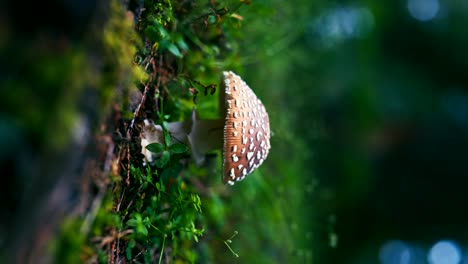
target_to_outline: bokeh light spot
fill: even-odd
[[[432,19],[436,16],[439,11],[440,7],[439,0],[408,0],[408,10],[413,17],[421,21],[428,21]]]
[[[316,35],[324,47],[332,47],[344,40],[364,37],[371,31],[374,26],[374,17],[371,11],[365,7],[354,7],[351,6],[347,7],[341,7],[326,11],[315,20],[309,26],[308,34],[311,39],[316,40]]]
[[[461,259],[461,252],[457,244],[451,241],[439,241],[429,250],[428,255],[428,262],[431,264],[456,264],[460,263]]]
[[[386,243],[380,248],[379,255],[379,259],[381,264],[411,264],[411,249],[408,245],[401,241],[397,240],[391,240]]]

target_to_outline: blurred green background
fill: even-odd
[[[433,0],[359,1],[255,0],[237,12],[242,18],[239,61],[244,70],[238,72],[263,101],[269,113],[272,131],[272,148],[268,159],[257,173],[233,187],[229,204],[218,205],[214,198],[208,206],[227,215],[224,228],[227,235],[238,232],[231,246],[241,256],[237,261],[221,242],[218,249],[226,263],[364,263],[405,264],[422,263],[449,264],[468,263],[468,1],[460,0],[445,1]],[[9,154],[25,151],[13,147],[28,137],[33,149],[40,140],[29,135],[11,132],[11,127],[23,131],[23,124],[15,124],[8,115],[10,109],[22,109],[32,115],[20,102],[39,96],[35,93],[22,95],[22,100],[4,98],[0,127],[2,150],[2,168],[20,167]],[[16,76],[21,75],[24,54],[10,54],[1,49],[3,59],[16,65]],[[67,69],[81,69],[80,57],[65,57]],[[66,106],[68,101],[41,106],[49,113]],[[7,88],[11,72],[6,68],[1,89]],[[63,30],[74,29],[72,37],[82,34],[71,21]],[[14,35],[0,27],[0,49],[5,45],[1,36]],[[86,5],[84,9],[76,11],[76,19],[86,19]],[[70,88],[64,97],[73,98],[74,90]],[[21,19],[19,28],[28,28]],[[39,75],[48,69],[35,69]],[[46,118],[42,120],[48,124],[55,122]],[[39,138],[48,136],[44,135],[31,133]],[[17,45],[27,45],[19,39]],[[43,122],[33,125],[33,131]],[[36,169],[32,165],[26,172]]]
[[[274,156],[266,166],[281,175],[265,175],[265,179],[281,186],[292,177],[302,178],[293,191],[302,192],[303,203],[300,209],[305,239],[310,239],[311,259],[316,263],[468,263],[467,225],[468,173],[468,1],[407,0],[400,1],[253,1],[252,10],[264,10],[248,18],[244,47],[247,58],[246,80],[261,94],[270,112],[274,132],[272,150]],[[300,170],[294,172],[282,171],[275,166],[287,165],[296,160],[301,160]],[[259,14],[271,13],[269,19]]]

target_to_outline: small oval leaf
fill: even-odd
[[[189,150],[188,149],[187,145],[179,143],[174,144],[170,145],[169,150],[173,152],[174,153],[178,154],[185,153]]]
[[[146,150],[147,149],[152,152],[157,153],[158,153],[164,150],[164,146],[162,144],[158,143],[151,143],[146,146]]]
[[[169,132],[167,131],[165,131],[164,134],[165,145],[168,146],[170,145],[171,140],[171,136]]]
[[[167,121],[163,121],[162,124],[162,126],[164,130],[168,130],[168,122]],[[164,116],[164,117],[165,118],[167,115]]]
[[[160,168],[164,167],[170,160],[170,155],[169,151],[165,150],[162,153],[161,157],[156,161],[156,166]]]

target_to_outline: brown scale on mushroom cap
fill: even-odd
[[[247,84],[237,75],[230,71],[224,73],[225,103],[227,111],[226,116],[224,130],[223,167],[223,182],[231,185],[243,179],[261,165],[267,157],[270,147],[270,135],[269,118],[264,106]]]

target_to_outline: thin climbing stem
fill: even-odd
[[[167,235],[165,234],[164,233],[162,246],[159,258],[158,264],[161,264],[162,262],[162,257],[164,252],[165,242]]]

